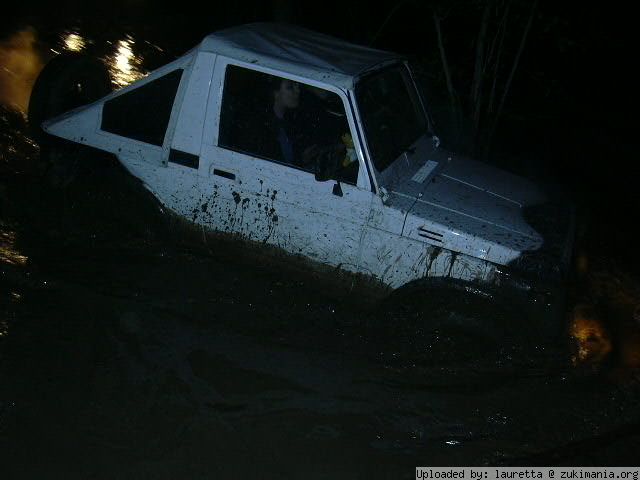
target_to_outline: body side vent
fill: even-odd
[[[430,229],[425,226],[422,226],[418,228],[418,235],[424,238],[426,238],[441,243],[443,240],[443,234],[437,232],[432,229]]]

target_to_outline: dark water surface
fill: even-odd
[[[394,315],[394,325],[381,325],[379,311],[347,290],[329,288],[326,277],[297,266],[284,266],[229,242],[185,227],[166,215],[119,167],[104,168],[63,190],[53,190],[43,182],[37,147],[29,136],[18,105],[0,108],[0,460],[1,478],[243,478],[413,478],[415,465],[618,465],[636,463],[640,445],[640,408],[635,369],[640,340],[630,321],[637,300],[637,279],[587,249],[592,273],[586,286],[574,285],[574,298],[606,298],[610,315],[630,319],[607,326],[609,337],[591,339],[592,358],[573,358],[569,340],[557,346],[466,344],[464,350],[445,350],[422,336],[416,320]],[[135,49],[140,43],[151,53],[163,48],[121,35],[113,35],[113,65],[134,76],[145,71],[144,55]],[[73,32],[65,31],[57,35],[57,49]]]

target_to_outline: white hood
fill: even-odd
[[[402,235],[414,238],[438,245],[448,249],[501,264],[506,264],[519,256],[522,252],[539,249],[544,241],[541,234],[525,221],[523,208],[544,202],[546,197],[541,190],[529,181],[482,163],[455,156],[439,149],[432,149],[425,158],[418,158],[396,162],[390,172],[384,172],[390,191],[390,206],[401,199],[413,199],[413,205],[408,209]],[[418,157],[421,149],[413,156]]]

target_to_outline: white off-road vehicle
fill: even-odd
[[[42,121],[43,136],[56,137],[113,154],[167,209],[207,229],[226,233],[369,278],[389,291],[434,280],[473,289],[491,286],[501,289],[513,287],[538,300],[549,280],[560,280],[570,260],[574,230],[572,213],[527,180],[442,149],[407,61],[399,55],[352,44],[297,27],[274,24],[250,24],[213,33],[185,55],[130,85],[96,100],[108,82],[97,64],[84,59],[52,61],[40,77],[32,98],[33,116]],[[58,115],[64,103],[65,82],[90,103]],[[49,149],[53,163],[65,157]]]

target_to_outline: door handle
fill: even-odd
[[[231,180],[235,180],[236,179],[236,175],[230,172],[224,171],[225,170],[214,169],[213,171],[214,175],[217,175]]]
[[[168,160],[168,162],[175,163],[187,167],[195,169],[199,169],[199,156],[171,148]]]

